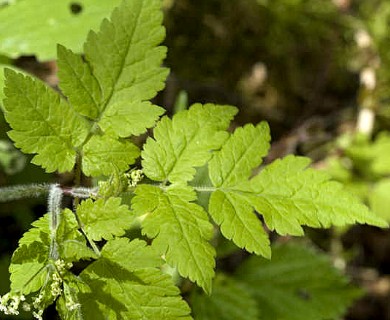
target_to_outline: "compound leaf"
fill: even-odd
[[[61,0],[53,0],[45,2],[44,6],[40,0],[31,0],[27,1],[13,1],[6,6],[1,8],[0,13],[0,30],[8,30],[0,35],[0,52],[13,58],[16,58],[22,55],[36,55],[40,61],[48,60],[52,60],[56,58],[56,44],[61,43],[66,46],[77,52],[81,52],[82,48],[82,44],[90,29],[96,29],[102,19],[108,15],[110,11],[121,2],[118,0],[79,0],[74,2]],[[76,12],[78,8],[81,12]]]
[[[210,296],[200,292],[196,291],[191,295],[190,300],[195,320],[212,320],[216,319],[221,320],[259,320],[259,312],[256,300],[251,295],[245,285],[243,285],[234,279],[221,274],[218,274],[214,280],[213,285],[213,291]]]
[[[139,155],[139,149],[131,142],[124,140],[118,140],[107,135],[94,135],[86,144],[83,149],[83,158],[82,169],[85,174],[89,176],[109,175],[116,170],[118,170],[122,172],[128,169],[129,165],[133,164]]]
[[[223,146],[221,150],[215,153],[209,164],[209,170],[210,180],[216,189],[211,195],[209,205],[210,215],[221,228],[221,232],[226,238],[231,239],[237,246],[266,257],[270,256],[269,242],[260,222],[253,212],[253,208],[262,215],[269,229],[274,230],[280,234],[303,235],[302,225],[314,227],[329,227],[333,225],[340,226],[357,222],[383,227],[388,226],[385,221],[369,212],[367,208],[343,189],[341,184],[329,180],[329,176],[321,172],[306,168],[310,162],[308,158],[288,156],[282,160],[277,160],[265,168],[257,175],[251,178],[252,170],[262,162],[261,157],[266,154],[269,143],[269,132],[266,124],[261,124],[257,126],[247,125],[242,128],[238,128]]]
[[[138,239],[131,242],[123,238],[109,241],[102,250],[102,257],[87,267],[80,275],[81,280],[90,287],[90,292],[80,292],[78,296],[80,301],[82,314],[89,319],[153,319],[191,319],[189,315],[190,309],[180,296],[178,288],[174,286],[169,275],[163,275],[158,268],[161,264],[161,260],[146,243]],[[135,257],[142,257],[141,261]]]
[[[95,201],[89,199],[82,202],[77,209],[77,213],[84,226],[85,231],[90,238],[95,241],[99,241],[103,239],[108,240],[113,238],[113,236],[120,236],[124,235],[125,231],[130,225],[132,221],[132,215],[126,205],[121,205],[121,199],[112,197],[106,200],[102,199],[99,199]]]
[[[302,314],[305,320],[339,319],[353,300],[359,296],[360,292],[355,288],[349,285],[348,280],[336,270],[326,256],[315,252],[302,246],[287,244],[273,247],[272,261],[256,256],[252,256],[241,265],[235,276],[246,289],[256,300],[261,310],[261,319],[268,320],[302,320]]]
[[[212,150],[219,149],[227,137],[226,129],[237,111],[235,107],[209,104],[203,105],[199,104],[195,104],[188,110],[182,111],[173,116],[172,120],[165,116],[158,124],[154,130],[154,138],[149,138],[144,146],[144,150],[142,151],[143,165],[145,175],[156,181],[185,182],[192,179],[195,175],[195,171],[194,167],[199,167],[203,165],[210,159]]]
[[[5,115],[7,121],[13,130],[8,133],[16,146],[26,153],[36,154],[32,162],[45,168],[47,172],[52,172],[56,170],[60,172],[70,171],[74,166],[76,155],[75,147],[82,143],[88,133],[89,124],[77,115],[75,112],[58,94],[38,80],[32,78],[7,69],[6,72],[6,84],[5,91],[6,99],[4,99]]]
[[[84,47],[86,58],[102,90],[102,101],[100,105],[99,123],[103,130],[111,132],[123,137],[133,134],[139,134],[145,132],[147,127],[152,125],[162,113],[162,109],[142,102],[153,98],[158,91],[162,89],[168,72],[166,68],[160,66],[166,54],[166,47],[158,46],[164,38],[165,30],[162,24],[161,0],[135,0],[122,2],[121,6],[114,10],[110,20],[104,20],[98,33],[90,32]],[[134,124],[135,120],[139,122],[136,128],[127,125]],[[144,115],[138,112],[142,105],[144,109]]]
[[[136,195],[132,201],[132,207],[137,215],[146,215],[142,223],[142,232],[153,239],[153,245],[165,258],[168,263],[177,268],[181,276],[188,277],[204,288],[206,292],[211,292],[211,280],[214,275],[215,259],[215,250],[208,241],[213,236],[213,228],[207,217],[207,213],[199,205],[192,203],[196,198],[194,191],[190,187],[182,186],[170,186],[165,192],[159,188],[154,186],[141,185],[136,188]]]

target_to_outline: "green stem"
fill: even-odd
[[[99,249],[95,243],[88,235],[85,230],[83,222],[80,219],[76,212],[76,210],[74,210],[74,214],[79,227],[79,228],[89,244],[97,256],[100,257],[101,255],[101,253]]]
[[[73,206],[74,208],[73,212],[75,216],[79,228],[86,239],[97,256],[100,256],[101,254],[99,249],[92,239],[91,240],[85,230],[84,225],[77,214],[77,208],[80,203],[80,198],[86,198],[85,196],[89,194],[92,195],[97,192],[92,189],[82,187],[78,187],[81,185],[82,165],[82,157],[79,151],[77,154],[75,169],[74,170],[75,174],[74,183],[77,188],[72,188],[68,191],[70,195],[74,196]],[[84,146],[88,140],[92,137],[91,133],[81,146]]]
[[[84,225],[77,213],[77,207],[78,207],[80,202],[80,198],[78,197],[77,196],[74,200],[74,208],[73,212],[75,216],[79,228],[89,244],[97,256],[101,257],[101,253],[99,249],[93,240],[91,239],[90,238],[85,230]]]

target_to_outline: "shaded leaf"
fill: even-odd
[[[339,319],[353,300],[360,296],[360,291],[350,285],[345,277],[337,270],[333,268],[327,256],[316,253],[302,246],[288,244],[274,247],[272,260],[267,260],[253,255],[239,267],[236,276],[256,300],[261,312],[261,319],[268,320],[312,320]]]
[[[213,283],[213,292],[209,297],[206,293],[195,292],[191,295],[190,300],[195,320],[212,320],[216,319],[221,320],[259,320],[259,313],[257,303],[248,291],[249,291],[246,286],[239,283],[232,278],[219,274],[215,279]]]

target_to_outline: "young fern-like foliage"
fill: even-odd
[[[249,252],[269,258],[271,253],[269,237],[257,213],[262,217],[266,226],[282,235],[303,235],[302,226],[325,227],[359,222],[384,227],[387,223],[372,214],[326,175],[308,168],[309,159],[290,156],[269,165],[254,174],[269,150],[270,134],[267,123],[239,127],[232,134],[227,130],[238,109],[231,106],[208,104],[196,104],[172,117],[162,116],[165,110],[149,102],[163,87],[168,71],[161,65],[167,49],[159,45],[164,37],[160,0],[125,0],[112,14],[110,19],[103,21],[98,32],[90,32],[84,47],[85,56],[79,55],[62,46],[58,45],[59,86],[65,98],[38,80],[7,70],[6,75],[5,117],[12,129],[8,135],[22,151],[34,155],[33,162],[49,172],[74,171],[76,187],[70,189],[55,185],[51,190],[61,195],[50,199],[49,213],[34,223],[32,229],[26,232],[12,258],[11,267],[11,291],[0,299],[0,309],[7,314],[17,314],[19,306],[41,319],[44,308],[55,302],[61,319],[190,319],[190,308],[180,296],[180,292],[162,266],[166,264],[210,294],[215,273],[215,250],[211,242],[218,226],[223,236]],[[81,173],[101,180],[97,189],[79,187]],[[142,134],[153,127],[153,134],[140,149],[130,138]],[[62,209],[61,194],[74,197],[75,210]],[[207,173],[204,184],[196,185],[197,175],[201,170]],[[132,167],[140,156],[142,169]],[[250,313],[257,318],[257,310]],[[80,263],[82,270],[76,268]]]
[[[13,130],[9,134],[16,146],[26,153],[36,154],[32,162],[40,165],[49,172],[64,172],[72,170],[78,158],[82,159],[82,169],[84,174],[92,176],[109,175],[117,168],[123,172],[139,155],[138,148],[125,138],[133,134],[141,134],[151,127],[162,113],[163,109],[148,102],[162,88],[167,75],[167,69],[160,66],[167,50],[158,45],[164,38],[164,29],[161,24],[162,14],[159,1],[126,1],[112,13],[111,21],[104,20],[98,33],[91,31],[85,44],[85,59],[62,46],[58,46],[58,56],[60,87],[68,101],[39,81],[16,73],[10,70],[6,70],[6,81],[4,106],[6,119]]]

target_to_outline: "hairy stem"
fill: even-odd
[[[96,188],[79,187],[75,188],[68,188],[64,187],[62,188],[63,194],[73,197],[81,199],[86,199],[94,197],[97,197],[97,193],[98,189]]]
[[[59,258],[58,245],[56,237],[57,235],[57,230],[60,223],[62,199],[63,195],[62,190],[58,185],[52,185],[50,189],[48,201],[48,207],[50,222],[49,220],[50,236],[51,241],[50,248],[50,252],[49,254],[51,259],[56,260]]]
[[[51,184],[32,184],[28,185],[19,185],[7,187],[0,188],[0,202],[5,202],[22,199],[27,198],[35,198],[39,197],[44,196],[48,193],[52,186]]]

